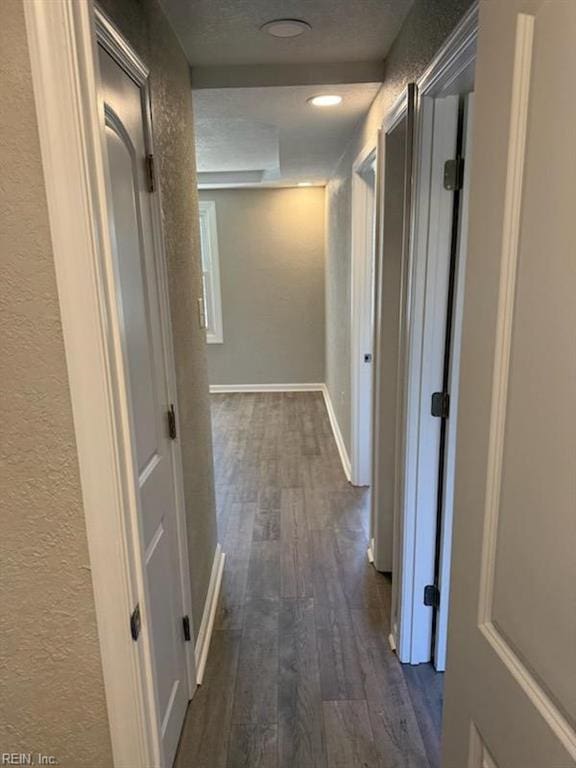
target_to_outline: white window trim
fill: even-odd
[[[214,201],[199,201],[200,229],[206,228],[207,237],[205,241],[208,247],[208,254],[202,253],[202,265],[204,281],[208,295],[205,299],[204,304],[207,331],[206,335],[207,343],[212,344],[223,343],[222,305],[220,275],[216,212],[216,205]],[[205,266],[205,259],[209,263]]]

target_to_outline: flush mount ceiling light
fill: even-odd
[[[260,29],[277,38],[291,38],[299,36],[311,30],[311,26],[305,21],[294,19],[277,19],[265,23]]]
[[[326,94],[322,95],[318,95],[307,99],[308,103],[312,104],[313,106],[320,107],[328,107],[335,106],[339,105],[342,101],[342,97],[338,95],[330,94]]]

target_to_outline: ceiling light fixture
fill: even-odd
[[[320,107],[328,107],[335,106],[339,105],[342,101],[342,97],[338,95],[330,94],[323,95],[318,95],[307,99],[308,103],[312,104],[313,106]]]
[[[300,187],[310,187],[312,186],[312,182],[299,182],[298,185]]]
[[[311,30],[311,26],[305,21],[294,19],[276,19],[268,22],[261,26],[260,30],[266,32],[272,36],[278,38],[292,38],[297,37]]]

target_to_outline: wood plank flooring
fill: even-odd
[[[351,487],[344,477],[322,397],[319,393],[222,394],[212,396],[216,483],[220,539],[227,556],[220,602],[204,680],[189,707],[175,768],[436,768],[439,764],[439,737],[442,677],[429,670],[412,669],[407,677],[388,645],[390,600],[390,581],[367,564],[366,551],[368,540],[368,490]]]

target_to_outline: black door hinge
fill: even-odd
[[[190,620],[188,614],[182,618],[184,638],[185,642],[191,642],[191,635]]]
[[[140,633],[141,627],[141,617],[139,604],[137,604],[135,608],[130,617],[130,630],[133,641],[137,641]]]
[[[155,191],[155,168],[154,157],[152,154],[148,154],[145,159],[146,175],[148,191],[151,193]]]
[[[449,393],[445,392],[433,392],[431,399],[431,416],[447,419],[449,415],[450,401]]]
[[[171,404],[167,412],[168,432],[170,439],[174,440],[177,438],[176,417],[174,406],[175,405]]]
[[[440,592],[437,586],[433,584],[425,586],[424,591],[424,605],[433,607],[438,608],[440,604]]]
[[[445,189],[449,191],[456,191],[462,189],[464,177],[464,158],[458,157],[454,159],[446,161],[444,165],[444,169],[443,184]]]

